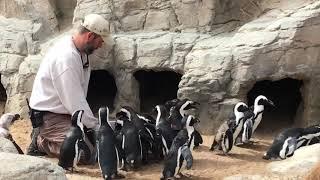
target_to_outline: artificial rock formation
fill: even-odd
[[[226,119],[233,105],[240,100],[247,102],[247,94],[256,82],[266,80],[275,81],[287,78],[301,80],[303,85],[299,91],[302,97],[299,107],[295,113],[295,122],[304,125],[319,123],[318,117],[320,113],[317,93],[320,89],[319,58],[319,49],[320,39],[317,34],[320,29],[320,3],[312,0],[276,1],[259,1],[243,0],[239,1],[197,0],[99,0],[95,1],[83,0],[76,3],[72,20],[68,14],[64,20],[62,16],[55,15],[56,23],[50,23],[55,27],[64,27],[68,21],[71,27],[71,20],[75,23],[82,19],[84,15],[92,12],[101,14],[111,22],[110,26],[115,44],[111,47],[106,47],[100,50],[90,58],[94,70],[106,70],[114,76],[117,88],[114,105],[117,109],[122,105],[129,105],[138,110],[140,106],[139,91],[139,82],[135,79],[134,74],[137,70],[173,71],[182,75],[178,88],[177,94],[178,98],[188,98],[202,103],[199,113],[201,121],[200,127],[203,132],[212,134],[219,124]],[[50,44],[60,37],[55,34],[57,30],[48,31],[47,24],[51,22],[42,17],[43,21],[34,21],[34,15],[26,20],[17,20],[23,15],[17,14],[16,18],[0,17],[0,33],[5,34],[0,41],[0,67],[1,81],[7,93],[6,111],[18,111],[23,114],[27,111],[25,100],[30,94],[34,77],[43,55]],[[55,3],[50,12],[63,7],[60,1],[49,1]],[[7,5],[7,17],[11,10]],[[22,7],[18,2],[14,8]],[[59,10],[65,14],[70,11]],[[74,5],[68,4],[69,10]]]

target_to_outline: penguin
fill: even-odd
[[[246,104],[242,102],[238,102],[234,107],[232,112],[231,115],[228,120],[223,123],[219,128],[216,135],[215,136],[213,143],[210,149],[211,151],[216,150],[222,150],[223,153],[226,154],[232,149],[234,142],[234,140],[238,137],[240,133],[243,128],[244,121],[246,117],[245,113],[249,110],[247,105]]]
[[[265,159],[284,159],[293,155],[294,151],[299,148],[303,146],[311,145],[314,138],[318,138],[320,135],[320,126],[318,125],[313,125],[315,126],[311,126],[304,128],[292,128],[286,129],[277,135],[274,140],[271,146],[268,150],[263,157]]]
[[[2,115],[0,119],[0,137],[2,137],[6,138],[10,135],[9,128],[14,122],[20,118],[20,115],[18,114],[8,113],[6,113]]]
[[[199,104],[199,103],[186,99],[185,99],[176,103],[176,105],[171,107],[169,111],[169,116],[168,118],[171,123],[171,127],[176,130],[178,131],[182,129],[183,127],[181,123],[182,118],[186,115],[187,115],[188,111],[188,110],[193,109],[197,109],[197,107]]]
[[[243,127],[244,121],[246,120],[245,118],[245,114],[244,112],[248,111],[248,106],[243,102],[239,102],[234,106],[232,116],[230,118],[231,121],[235,121],[235,126],[233,132],[233,139],[235,140],[237,138],[241,131]]]
[[[212,151],[217,150],[221,150],[225,155],[232,149],[233,143],[233,131],[235,124],[234,126],[235,121],[226,120],[223,124],[221,124],[217,131],[210,149]]]
[[[297,147],[297,140],[299,136],[303,133],[303,128],[288,128],[290,129],[286,129],[277,135],[273,141],[272,145],[270,147],[265,154],[264,153],[263,159],[270,160],[284,159],[293,155],[295,149],[296,151]]]
[[[176,130],[172,129],[171,124],[168,119],[168,113],[166,107],[162,105],[157,105],[155,108],[156,113],[157,111],[156,124],[156,129],[157,135],[161,138],[162,142],[162,149],[163,155],[169,154],[168,153],[170,148],[173,140],[177,134],[178,133]]]
[[[20,115],[18,114],[8,113],[4,113],[0,118],[0,137],[3,137],[11,141],[17,150],[19,154],[24,154],[22,150],[18,144],[15,141],[9,131],[9,127],[17,120],[20,119]]]
[[[184,129],[182,130],[187,131],[188,135],[188,147],[191,149],[189,150],[193,150],[195,145],[195,130],[194,125],[195,123],[199,123],[200,121],[193,116],[191,115],[186,115],[188,116],[184,116],[182,120],[182,124],[184,125]]]
[[[103,178],[107,180],[114,178],[114,177],[119,178],[125,178],[119,174],[118,173],[118,169],[121,168],[124,163],[124,161],[116,142],[116,137],[113,130],[109,120],[109,111],[108,107],[101,107],[98,112],[99,118],[99,127],[100,125],[97,135],[97,143],[98,157],[98,161],[102,174]]]
[[[126,171],[131,169],[135,169],[140,167],[142,162],[143,153],[142,152],[142,145],[140,136],[138,128],[135,125],[131,120],[131,115],[128,110],[123,109],[117,113],[116,114],[116,119],[117,117],[116,123],[120,124],[121,128],[116,138],[119,144],[121,144],[121,148],[122,148],[125,155],[125,160],[124,165],[122,169]]]
[[[264,110],[264,106],[268,105],[275,106],[273,102],[264,96],[263,95],[259,95],[259,96],[255,98],[254,105],[254,114],[253,123],[252,132],[253,134],[260,123],[262,119],[262,117]]]
[[[189,148],[187,144],[189,139],[187,131],[185,131],[181,130],[174,139],[171,147],[170,148],[169,152],[165,159],[164,167],[162,173],[162,177],[159,179],[175,179],[175,178],[179,173],[180,175],[180,170],[184,161],[186,161],[186,168],[189,169],[192,167],[193,162],[193,158],[192,153]]]
[[[67,170],[69,170],[70,167],[72,172],[73,172],[73,168],[75,168],[80,159],[80,149],[79,145],[82,140],[83,143],[84,135],[84,127],[81,121],[84,110],[78,110],[73,113],[71,119],[71,127],[67,133],[65,138],[60,149],[60,153],[58,165]]]
[[[253,117],[248,117],[244,122],[244,124],[242,132],[242,136],[236,140],[236,144],[239,145],[243,143],[246,144],[250,143],[250,139],[258,126],[260,123],[262,119],[262,116],[264,111],[264,107],[267,105],[275,106],[273,102],[262,95],[260,95],[255,98],[254,105],[253,107],[250,107],[248,113],[252,114],[253,112]]]

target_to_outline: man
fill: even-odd
[[[73,35],[64,37],[49,50],[42,62],[35,78],[29,104],[32,112],[30,117],[33,125],[32,141],[26,153],[34,156],[46,154],[55,157],[59,157],[60,148],[67,132],[71,125],[71,114],[78,110],[84,110],[82,121],[85,126],[90,130],[97,128],[98,120],[94,117],[86,99],[90,75],[90,68],[89,55],[102,46],[101,44],[110,42],[109,23],[102,16],[94,14],[86,15],[84,20]],[[92,145],[86,138],[86,143],[92,151]],[[94,138],[91,142],[94,143]]]

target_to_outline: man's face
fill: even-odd
[[[88,32],[87,37],[87,42],[84,46],[84,52],[89,55],[91,54],[97,49],[101,47],[102,47],[103,42],[104,42],[101,36],[96,34],[92,32]]]

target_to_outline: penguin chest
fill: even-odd
[[[194,132],[190,135],[189,140],[189,146],[190,150],[193,150],[195,145],[195,139]]]
[[[262,119],[262,111],[261,114],[260,112],[254,121],[253,128],[253,133],[255,131],[257,127],[260,123]]]
[[[243,119],[241,120],[240,121],[233,134],[233,140],[235,140],[237,138],[243,127]]]
[[[79,162],[80,158],[80,153],[79,144],[79,140],[77,140],[74,147],[75,153],[73,163],[73,167],[76,167],[78,162]]]

